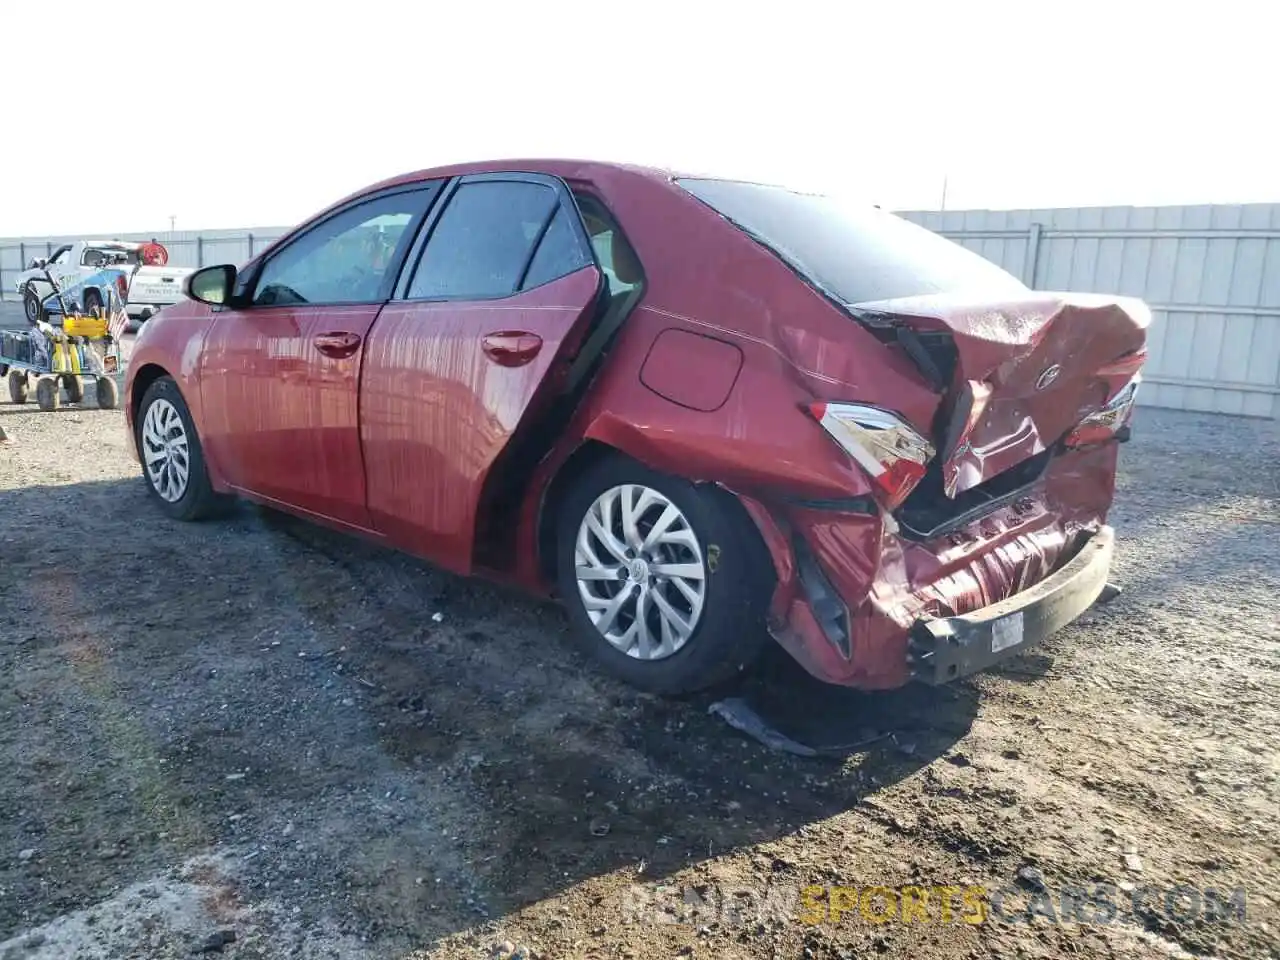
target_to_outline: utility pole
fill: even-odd
[[[175,232],[176,215],[169,215],[170,225],[170,233]],[[945,195],[945,187],[944,189],[944,197]]]
[[[946,211],[946,201],[948,181],[948,176],[944,173],[942,184],[940,206],[940,211]]]

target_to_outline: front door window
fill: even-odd
[[[391,272],[404,245],[410,242],[410,226],[423,208],[422,192],[407,192],[381,197],[338,214],[314,228],[270,258],[257,281],[253,304],[259,306],[371,303],[387,298],[393,278]]]

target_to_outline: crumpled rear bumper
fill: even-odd
[[[1114,530],[1105,525],[1082,546],[1074,557],[1039,583],[1002,601],[967,614],[917,621],[912,628],[908,644],[912,678],[936,685],[978,672],[1026,651],[1083,614],[1099,598],[1107,584],[1114,548]]]
[[[1105,522],[1114,489],[1115,449],[1066,455],[1052,465],[1039,483],[961,528],[927,541],[914,540],[898,530],[893,518],[859,504],[764,503],[739,497],[760,531],[774,561],[778,583],[769,610],[769,632],[807,671],[825,682],[867,689],[890,689],[916,679],[931,683],[951,681],[1026,650],[1083,613],[1106,587],[1115,537]]]

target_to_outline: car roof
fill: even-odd
[[[559,158],[516,158],[469,162],[419,170],[389,179],[371,189],[412,182],[481,173],[521,172],[542,173],[568,180],[590,180],[609,171],[626,172],[662,181],[668,181],[680,175],[670,170],[640,165],[606,161]]]
[[[657,183],[669,183],[685,174],[662,168],[608,161],[555,158],[508,159],[467,162],[422,169],[398,175],[364,187],[348,195],[308,218],[308,222],[317,219],[342,206],[367,195],[389,188],[418,182],[484,173],[542,173],[569,181],[596,181],[611,174],[638,177]]]

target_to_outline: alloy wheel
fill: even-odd
[[[174,404],[160,397],[148,407],[144,418],[142,432],[142,456],[148,479],[156,493],[167,502],[177,502],[186,492],[190,473],[189,444],[184,424]]]
[[[699,541],[683,511],[661,492],[641,484],[622,484],[605,491],[593,502],[580,523],[575,546],[575,572],[580,596],[589,618],[604,639],[622,653],[639,660],[652,661],[667,658],[683,648],[699,625],[706,594],[706,567]]]

